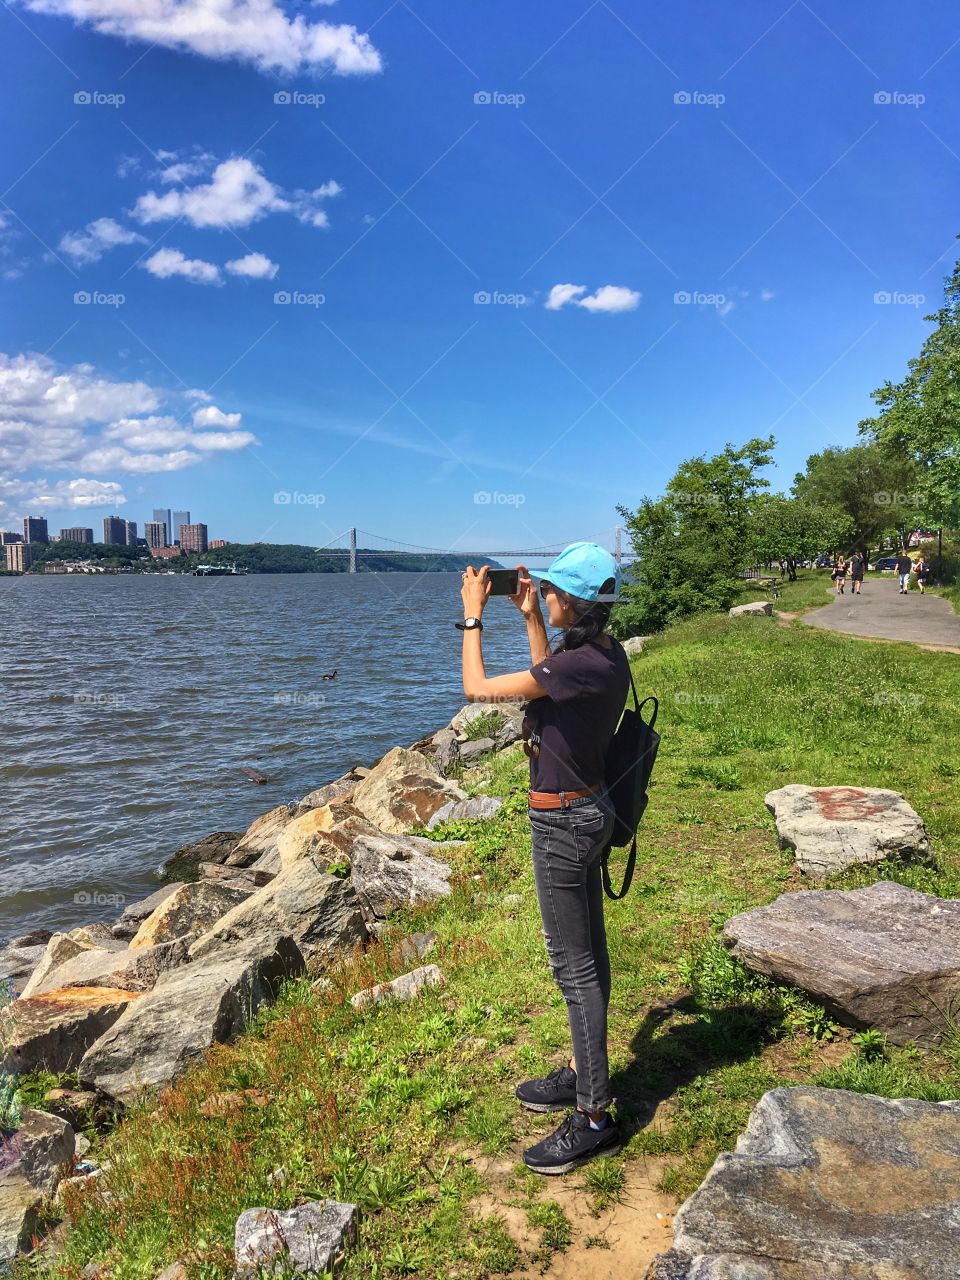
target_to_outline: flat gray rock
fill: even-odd
[[[772,602],[768,601],[756,601],[736,606],[729,609],[729,617],[737,617],[772,616],[773,611]]]
[[[761,1097],[733,1154],[720,1155],[700,1187],[675,1216],[673,1248],[653,1261],[644,1280],[957,1280],[960,1251],[960,1102],[929,1103],[913,1099],[893,1100],[839,1090],[805,1087],[776,1089]]]
[[[420,850],[433,844],[424,838],[408,837],[400,844],[396,837],[361,834],[354,840],[351,853],[351,881],[370,918],[382,920],[401,907],[426,903],[450,895],[450,866]]]
[[[888,789],[845,786],[819,787],[792,784],[767,793],[764,802],[774,817],[780,847],[794,850],[797,864],[808,875],[821,878],[856,863],[875,863],[891,858],[912,860],[929,857],[929,843],[922,820],[900,793]]]
[[[351,1004],[357,1008],[373,1003],[377,1004],[394,999],[404,1001],[413,1000],[426,986],[442,986],[445,978],[436,964],[430,964],[413,970],[391,981],[362,990],[351,997]]]
[[[249,1209],[240,1215],[235,1224],[235,1260],[237,1277],[255,1276],[263,1269],[269,1274],[294,1272],[306,1276],[317,1275],[329,1270],[335,1275],[339,1272],[347,1246],[356,1242],[359,1211],[357,1205],[322,1199],[285,1210],[258,1207]]]
[[[880,882],[859,890],[805,890],[781,895],[771,904],[732,917],[724,926],[723,941],[750,969],[809,993],[849,1026],[877,1026],[895,1043],[933,1044],[943,1033],[941,1010],[949,1010],[960,998],[960,902],[924,894],[893,882]]]
[[[426,824],[426,830],[432,830],[442,822],[452,822],[460,820],[477,820],[494,816],[502,805],[502,800],[496,797],[478,796],[465,800],[451,801],[441,807]]]

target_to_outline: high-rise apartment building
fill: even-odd
[[[144,534],[149,549],[168,547],[166,521],[156,520],[151,522],[145,522]]]
[[[94,540],[92,528],[73,527],[61,529],[60,534],[60,541],[65,542],[92,544]]]
[[[26,542],[19,542],[6,545],[4,549],[5,555],[5,566],[8,570],[18,572],[26,572],[32,564],[32,556],[30,544]]]
[[[180,526],[180,545],[182,550],[186,552],[206,553],[208,550],[207,527],[204,523],[191,524],[187,523]]]
[[[4,546],[23,541],[23,536],[19,533],[8,531],[0,531],[0,546]]]
[[[24,519],[24,541],[29,542],[47,544],[49,541],[48,526],[46,518],[28,517]]]
[[[214,540],[210,540],[208,544],[208,549],[212,550],[221,548],[227,546],[227,541],[223,539],[216,539]]]
[[[110,545],[126,545],[127,539],[126,527],[127,523],[124,519],[118,516],[110,516],[103,519],[103,543]]]
[[[135,521],[124,520],[125,540],[127,546],[137,546],[137,525]]]
[[[172,516],[172,538],[171,540],[174,544],[180,540],[180,529],[182,525],[189,525],[191,522],[191,515],[189,511],[173,511]]]
[[[153,522],[159,522],[164,524],[165,528],[165,541],[162,545],[168,546],[173,544],[172,514],[170,508],[153,508]]]

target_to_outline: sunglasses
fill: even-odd
[[[551,590],[555,591],[556,589],[553,584],[545,580],[541,580],[539,590],[540,597],[545,600],[547,595],[547,592]]]
[[[522,746],[525,753],[528,757],[538,757],[540,752],[540,734],[535,732],[533,723],[529,716],[525,715],[522,720],[521,729]]]

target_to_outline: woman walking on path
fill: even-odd
[[[624,1137],[609,1109],[612,1102],[608,1071],[607,1022],[611,975],[604,923],[601,857],[613,832],[614,812],[604,781],[604,759],[625,705],[630,680],[628,659],[622,645],[605,632],[611,605],[619,596],[621,573],[613,557],[596,543],[578,542],[566,547],[543,574],[520,567],[518,593],[510,598],[526,621],[532,666],[523,671],[487,678],[480,645],[481,615],[490,590],[486,567],[465,570],[461,592],[464,609],[463,689],[471,703],[525,698],[524,749],[530,758],[528,816],[531,824],[534,877],[550,968],[567,1004],[573,1055],[566,1066],[516,1087],[516,1096],[523,1106],[535,1111],[571,1111],[556,1131],[524,1152],[526,1166],[542,1174],[561,1174],[592,1158],[619,1150]],[[551,651],[539,599],[546,601],[550,626],[563,630],[562,641]]]
[[[864,577],[865,565],[865,559],[862,553],[858,549],[853,553],[850,564],[851,590],[852,594],[861,594],[861,590]]]
[[[913,567],[913,563],[905,549],[899,552],[896,558],[894,568],[899,577],[900,588],[899,593],[904,594],[909,593],[910,577]]]
[[[843,594],[846,575],[847,573],[847,563],[844,555],[841,553],[831,576],[832,576],[836,583],[836,594]]]

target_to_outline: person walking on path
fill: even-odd
[[[850,563],[851,593],[857,595],[861,594],[861,590],[864,577],[865,565],[865,556],[857,549],[853,554]]]
[[[603,913],[602,855],[614,831],[614,810],[604,779],[605,757],[625,705],[630,682],[629,661],[622,645],[605,632],[612,603],[619,597],[621,573],[612,555],[596,543],[580,542],[568,545],[542,574],[519,566],[518,593],[509,597],[525,619],[532,666],[516,673],[487,678],[480,646],[481,616],[489,594],[488,566],[468,567],[462,576],[463,686],[470,703],[524,697],[523,746],[531,762],[528,804],[535,885],[550,968],[567,1006],[573,1054],[566,1066],[517,1086],[515,1095],[523,1106],[537,1112],[570,1111],[557,1130],[522,1153],[526,1166],[542,1174],[561,1174],[597,1156],[612,1154],[624,1144],[620,1125],[611,1113],[607,1034],[611,973]],[[563,631],[561,642],[551,651],[539,600],[547,604],[549,624]]]
[[[901,549],[897,556],[895,561],[894,570],[899,576],[900,594],[909,594],[910,576],[913,569],[913,563],[905,549]]]
[[[847,570],[847,563],[844,555],[841,553],[838,558],[837,563],[831,575],[836,583],[836,594],[843,594]]]
[[[926,583],[931,575],[930,567],[927,563],[922,553],[914,566],[914,570],[920,594],[924,594]]]

